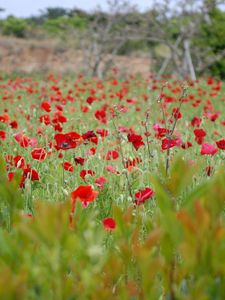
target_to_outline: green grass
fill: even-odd
[[[225,179],[224,166],[225,152],[220,148],[215,155],[201,155],[201,145],[196,142],[191,121],[194,117],[202,118],[201,128],[207,133],[203,143],[215,145],[217,141],[224,139],[224,84],[215,80],[212,85],[203,79],[195,83],[184,83],[189,86],[181,107],[182,118],[178,120],[172,138],[184,142],[191,141],[192,147],[183,150],[180,146],[172,147],[169,152],[161,149],[162,138],[156,138],[157,131],[152,128],[156,124],[172,128],[169,122],[173,108],[179,107],[179,99],[183,89],[183,83],[172,79],[167,82],[131,78],[125,81],[88,79],[81,77],[58,78],[51,76],[47,78],[1,79],[0,131],[6,132],[6,138],[0,139],[2,157],[0,183],[0,298],[5,299],[180,299],[224,299],[225,226],[224,219]],[[54,137],[58,132],[54,128],[55,116],[59,114],[59,108],[67,119],[62,125],[62,134],[74,131],[81,135],[88,131],[96,132],[97,128],[108,129],[108,136],[101,138],[98,134],[98,144],[86,140],[72,150],[56,150]],[[85,209],[78,199],[75,211],[69,223],[71,207],[70,193],[82,185],[90,185],[100,194]],[[33,181],[27,178],[22,188],[18,188],[23,170],[13,165],[13,156],[22,155],[27,164],[39,173],[39,180]],[[141,205],[135,205],[136,193],[147,187],[154,191],[154,196]],[[21,147],[14,137],[19,133],[36,140],[36,146]],[[43,147],[48,154],[43,162],[32,159],[31,152],[34,147]],[[131,131],[141,136],[144,143],[137,151],[128,139],[128,135]],[[116,222],[116,229],[109,232],[103,228],[102,219],[112,217]],[[115,160],[104,160],[108,150],[116,150],[120,156]],[[104,108],[107,119],[103,122],[95,118],[95,112]],[[62,164],[66,160],[74,165],[74,172],[63,171]],[[106,182],[102,190],[96,186],[95,179],[101,176],[105,177]],[[139,158],[139,162],[131,168],[127,168],[122,156],[125,160]],[[39,107],[44,100],[51,104],[51,112],[45,112]],[[87,175],[84,181],[79,174],[83,169],[95,171],[94,176]],[[50,116],[51,124],[46,126],[38,119],[44,114]],[[85,157],[84,166],[74,164],[74,157]],[[105,170],[108,165],[114,166],[118,172],[114,174]],[[18,128],[14,129],[9,124],[15,119],[18,123]],[[10,171],[17,175],[10,183],[8,177]],[[89,96],[97,98],[91,105],[86,102]],[[209,165],[214,169],[208,177],[206,169]],[[5,162],[8,155],[12,155],[12,164]],[[218,111],[218,117],[214,122],[210,118]],[[169,171],[166,176],[166,158],[169,162]],[[94,156],[89,154],[91,147],[96,149]],[[150,119],[144,127],[147,111]],[[82,111],[84,106],[88,107],[88,112]],[[5,113],[10,119],[4,121]],[[165,118],[162,112],[162,104],[164,108]],[[149,137],[147,142],[146,125]]]

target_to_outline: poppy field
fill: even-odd
[[[158,80],[151,76],[147,79],[131,76],[125,80],[118,79],[114,76],[104,80],[79,76],[62,77],[51,74],[45,77],[32,77],[0,78],[0,147],[1,151],[0,172],[0,299],[82,299],[149,299],[154,300],[225,299],[225,226],[224,211],[225,189],[225,84],[218,79],[210,78],[183,82],[171,77]]]

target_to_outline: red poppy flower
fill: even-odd
[[[37,145],[37,139],[32,137],[30,138],[29,139],[29,146],[34,147],[38,146]]]
[[[213,122],[215,122],[218,117],[219,117],[220,113],[220,112],[213,113],[207,112],[209,113],[205,113],[205,116]]]
[[[207,175],[207,176],[211,176],[214,169],[212,166],[207,166],[205,170]]]
[[[161,127],[157,128],[157,133],[155,135],[156,138],[161,138],[167,136],[165,135],[169,133],[169,132],[166,128],[162,128]]]
[[[199,127],[201,125],[202,119],[197,117],[194,117],[191,121],[191,125],[194,127]]]
[[[96,110],[95,114],[95,118],[101,122],[101,123],[106,124],[107,122],[107,118],[106,113],[104,108],[100,109],[102,110]]]
[[[8,178],[9,182],[10,182],[14,179],[15,175],[15,173],[14,172],[10,172],[7,174]]]
[[[133,167],[134,167],[138,164],[142,162],[142,159],[140,157],[136,157],[132,159],[130,158],[126,159],[125,162],[125,166],[126,168]]]
[[[58,154],[58,158],[63,158],[64,156],[62,152],[61,152]]]
[[[116,167],[111,165],[109,165],[105,167],[106,171],[107,171],[113,174],[119,174],[119,172],[118,172]]]
[[[101,177],[98,177],[95,181],[96,186],[102,189],[104,186],[106,182],[106,179],[104,177],[100,176]]]
[[[18,128],[18,124],[16,120],[14,120],[9,123],[9,124],[12,129],[17,129]]]
[[[99,192],[94,190],[93,190],[92,186],[89,185],[87,186],[80,185],[78,188],[71,193],[71,199],[72,205],[71,212],[74,212],[75,208],[75,204],[77,199],[78,199],[82,202],[86,203],[89,202],[93,202],[96,198],[97,197]]]
[[[195,137],[199,137],[197,138],[201,137],[205,137],[206,136],[206,132],[202,129],[195,129],[194,132]]]
[[[2,114],[4,115],[0,115],[0,122],[7,123],[10,119],[9,115],[7,114]]]
[[[37,160],[41,162],[44,161],[47,155],[47,152],[42,148],[34,148],[31,153],[33,159]]]
[[[5,140],[6,138],[6,132],[1,130],[0,131],[0,140]]]
[[[19,133],[14,136],[14,137],[16,141],[20,144],[20,146],[24,148],[29,146],[29,141],[28,137],[27,137],[21,133]]]
[[[90,109],[86,106],[81,106],[81,110],[83,113],[87,113],[89,110]]]
[[[56,134],[54,137],[54,138],[56,142],[56,146],[55,147],[57,150],[62,149],[60,150],[65,150],[72,149],[77,147],[77,145],[81,143],[82,138],[78,133],[74,132],[68,132],[70,133],[62,134]]]
[[[58,109],[56,110],[63,111],[63,106],[61,105],[56,104],[55,107]]]
[[[96,153],[96,148],[95,147],[91,147],[93,148],[88,149],[86,153],[87,156],[95,155]]]
[[[62,132],[63,130],[62,125],[59,123],[57,123],[53,126],[55,131]]]
[[[131,130],[130,129],[124,126],[118,126],[118,131],[122,133],[127,133]]]
[[[87,103],[91,105],[93,102],[97,100],[97,98],[92,96],[89,96],[86,101]]]
[[[100,135],[101,137],[105,137],[108,136],[108,130],[106,129],[96,129],[96,133]]]
[[[14,166],[17,168],[23,169],[25,167],[26,161],[25,163],[25,158],[22,156],[18,155],[13,158],[14,162]]]
[[[39,179],[39,175],[37,171],[33,169],[32,169],[29,167],[28,167],[23,170],[23,174],[21,178],[20,184],[19,184],[21,188],[24,188],[25,186],[25,182],[28,177],[31,181],[38,181]]]
[[[218,148],[217,148],[213,145],[212,144],[204,143],[203,145],[202,143],[201,154],[202,155],[212,155],[212,156],[216,154],[218,150]]]
[[[179,109],[180,108],[173,108],[172,113],[172,114],[175,120],[176,119],[181,119],[182,117],[182,115]]]
[[[91,176],[95,175],[95,172],[89,169],[90,170],[81,170],[80,172],[80,176],[84,181],[86,176],[86,175],[90,175]]]
[[[103,225],[105,230],[110,231],[111,231],[115,230],[116,226],[116,221],[112,218],[108,218],[110,217],[103,219],[102,222]]]
[[[225,150],[225,139],[223,139],[218,141],[217,140],[216,144],[219,149],[224,150]]]
[[[68,162],[64,162],[63,165],[64,170],[71,172],[75,171],[74,170],[74,166],[72,164]]]
[[[136,193],[135,194],[135,201],[136,205],[140,205],[144,203],[154,195],[154,191],[150,188],[148,187],[143,190],[141,190]]]
[[[53,123],[65,123],[67,122],[67,118],[65,117],[61,111],[56,111],[54,114],[54,118],[52,120]]]
[[[207,81],[208,86],[209,85],[211,85],[215,82],[214,81],[212,77],[209,77]]]
[[[192,143],[188,141],[183,143],[182,143],[181,147],[183,148],[181,149],[187,149],[191,147],[192,147]]]
[[[170,139],[170,140],[166,138],[162,140],[161,149],[164,150],[168,150],[168,149],[173,147],[175,146],[179,146],[179,141],[181,140],[175,139]]]
[[[51,123],[51,119],[49,115],[41,115],[39,118],[40,123],[44,123],[46,126],[50,124]]]
[[[136,133],[129,133],[127,137],[128,137],[128,141],[132,143],[135,149],[138,150],[142,145],[143,147],[144,143],[142,139],[142,136],[140,135],[134,134]]]
[[[74,160],[76,165],[81,164],[79,165],[84,165],[85,159],[81,157],[75,157]]]
[[[98,138],[96,134],[95,135],[94,131],[87,131],[86,133],[82,134],[82,137],[84,141],[87,140],[96,144],[98,144]]]
[[[118,151],[113,150],[109,150],[111,151],[108,151],[106,155],[104,157],[105,160],[116,160],[119,156],[119,155]]]
[[[195,140],[200,146],[204,141],[204,137],[206,136],[206,132],[202,129],[195,129],[194,132],[195,136]]]
[[[40,106],[41,109],[47,112],[50,112],[51,110],[51,106],[48,102],[44,101],[43,101]]]

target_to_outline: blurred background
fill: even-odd
[[[159,78],[168,74],[177,76],[181,78],[190,78],[194,80],[200,76],[214,76],[225,79],[225,0],[141,0],[126,1],[122,0],[98,1],[85,0],[81,1],[69,0],[41,0],[34,2],[27,0],[16,1],[1,0],[0,7],[0,53],[1,73],[11,73],[56,72],[61,74],[70,73],[82,73],[87,76],[96,76],[100,78],[113,73],[123,77],[132,74],[139,74],[146,77],[152,72]]]

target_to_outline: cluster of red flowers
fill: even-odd
[[[225,119],[217,104],[223,83],[211,78],[207,79],[208,89],[202,88],[196,81],[190,84],[192,91],[181,102],[177,103],[182,90],[176,81],[170,81],[162,93],[160,86],[161,82],[153,78],[139,83],[145,89],[151,79],[152,90],[160,92],[160,100],[155,110],[158,114],[148,108],[148,93],[131,96],[133,86],[131,78],[121,83],[115,78],[106,82],[98,80],[88,81],[81,76],[76,79],[72,86],[65,80],[61,80],[51,75],[45,87],[30,79],[17,78],[1,85],[3,107],[0,107],[0,146],[5,156],[9,181],[12,181],[18,171],[21,177],[20,187],[24,189],[27,181],[39,181],[45,186],[45,172],[51,172],[50,164],[59,166],[68,179],[67,189],[73,189],[72,182],[78,186],[71,194],[71,215],[74,214],[77,201],[81,201],[84,207],[96,200],[98,195],[111,184],[110,177],[123,178],[124,173],[132,178],[140,174],[142,168],[147,169],[146,159],[150,160],[149,153],[153,150],[164,157],[165,152],[192,152],[201,155],[210,155],[213,159],[218,158],[225,149],[224,129]],[[134,203],[138,206],[153,198],[155,193],[150,186],[135,189],[132,185],[131,191]],[[111,231],[117,227],[114,218],[108,217],[101,221],[105,229]],[[206,176],[211,176],[217,168],[206,164],[205,170]],[[150,118],[149,124],[144,117],[148,111]],[[150,163],[154,165],[154,153]],[[101,164],[100,172],[97,167],[97,163]],[[25,94],[30,101],[25,101]],[[13,107],[11,112],[9,106]],[[37,100],[32,101],[32,97]]]

